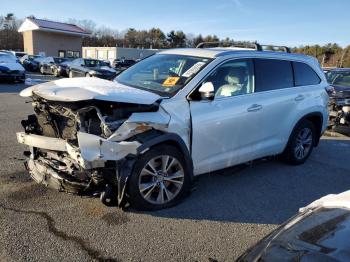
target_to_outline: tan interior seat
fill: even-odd
[[[216,95],[218,97],[227,97],[241,94],[246,92],[243,87],[244,87],[246,72],[245,68],[241,67],[238,67],[234,68],[230,68],[230,69],[224,79],[226,83],[218,88]]]

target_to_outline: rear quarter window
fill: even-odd
[[[320,83],[321,81],[320,77],[317,74],[310,66],[304,63],[300,62],[293,62],[294,73],[295,77],[295,85],[298,86],[316,85]]]
[[[272,59],[254,59],[255,84],[255,92],[260,92],[278,89],[289,88],[294,86],[294,82],[292,65],[291,61],[280,60]]]

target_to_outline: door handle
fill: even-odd
[[[305,96],[304,98],[304,95],[297,95],[299,96],[295,97],[295,101],[300,101],[304,100]]]
[[[249,112],[254,112],[258,111],[262,109],[262,105],[256,104],[254,104],[250,106],[247,110]]]

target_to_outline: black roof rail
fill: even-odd
[[[261,46],[257,43],[246,43],[230,41],[231,42],[220,41],[217,41],[213,42],[202,42],[197,45],[196,48],[215,47],[224,47],[224,45],[226,45],[230,47],[249,48],[254,49],[258,51],[262,51],[262,50]]]
[[[287,53],[291,53],[291,51],[289,47],[285,46],[266,45],[262,45],[258,43],[249,43],[235,42],[229,41],[231,42],[220,41],[217,41],[213,42],[202,42],[197,45],[196,48],[216,47],[224,47],[224,45],[230,47],[248,48],[257,50],[258,51],[264,51],[264,47],[272,47],[273,49],[277,48],[282,50]]]
[[[274,50],[270,50],[273,51],[277,48],[278,49],[282,49],[277,51],[281,51],[282,50],[287,53],[291,53],[291,52],[290,48],[286,46],[270,45],[261,45],[262,49],[264,47],[270,47]]]

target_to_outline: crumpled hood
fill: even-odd
[[[51,101],[71,102],[89,100],[93,99],[106,101],[142,104],[151,104],[162,97],[154,93],[127,86],[114,81],[110,81],[97,78],[82,78],[67,78],[32,86],[21,91],[20,96],[25,97],[29,97],[34,94]]]

